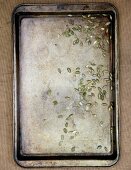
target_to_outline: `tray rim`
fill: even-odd
[[[118,35],[118,31],[119,33],[118,26],[118,19],[119,21],[118,15],[118,11],[115,6],[110,3],[104,2],[88,2],[86,3],[59,3],[55,4],[51,3],[37,3],[29,4],[25,3],[19,4],[15,7],[12,13],[12,23],[13,53],[13,141],[14,155],[14,159],[18,165],[22,166],[23,167],[72,167],[70,166],[75,167],[80,166],[78,167],[87,166],[96,166],[94,167],[103,166],[111,166],[115,164],[119,160],[120,152],[120,144],[119,140],[120,134],[120,125],[119,116],[120,112],[119,101],[119,54]],[[103,5],[107,8],[99,11],[110,11],[114,12],[115,16],[115,66],[116,70],[115,71],[115,87],[116,91],[115,95],[116,99],[116,117],[115,115],[116,121],[116,143],[117,155],[115,159],[111,160],[60,160],[22,160],[22,161],[18,159],[17,154],[17,137],[18,139],[17,130],[17,105],[16,107],[17,99],[17,73],[16,60],[17,56],[16,51],[16,39],[15,35],[16,31],[15,24],[15,15],[19,12],[23,12],[23,6],[25,10],[24,12],[28,11],[27,7],[50,6],[56,7],[59,5],[64,5],[62,6],[69,5],[78,5],[76,6],[84,5],[88,5],[90,8],[95,6],[99,7]],[[83,11],[87,12],[94,11],[98,11],[98,9],[97,9],[88,9]],[[66,12],[71,12],[73,11],[67,10],[63,11]],[[37,12],[39,11],[34,11]],[[56,12],[58,11],[53,11]]]

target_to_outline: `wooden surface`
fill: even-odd
[[[60,2],[75,2],[75,0],[69,1],[52,1],[50,0],[46,1],[42,1],[37,0],[33,1],[29,0],[21,1],[23,0],[0,0],[0,170],[18,170],[23,169],[14,162],[13,158],[12,135],[12,76],[13,70],[12,63],[13,55],[12,50],[11,27],[11,14],[13,9],[16,5],[20,3],[47,2],[51,3]],[[62,168],[65,169],[72,169],[101,170],[99,169],[106,170],[108,169],[113,170],[131,170],[131,0],[111,0],[105,2],[110,2],[116,6],[119,12],[119,16],[120,20],[119,24],[120,54],[121,52],[120,61],[120,85],[121,103],[120,101],[121,109],[120,121],[121,123],[121,139],[120,137],[121,145],[121,153],[119,162],[115,165],[109,168]],[[76,1],[79,2],[89,2],[87,1]],[[95,0],[98,2],[100,0]],[[96,1],[91,1],[94,2]]]

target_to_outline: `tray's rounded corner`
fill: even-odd
[[[23,168],[27,168],[27,167],[24,162],[26,161],[22,161],[18,159],[16,155],[14,155],[14,162],[19,166]]]
[[[110,162],[108,166],[111,167],[115,165],[119,162],[120,158],[120,153],[118,153],[115,159],[111,161]]]
[[[13,19],[14,21],[15,16],[18,12],[22,12],[23,11],[23,7],[27,5],[23,3],[19,3],[21,4],[18,4],[13,8],[11,17],[13,22]]]
[[[112,2],[107,2],[108,6],[112,11],[113,12],[117,15],[115,16],[119,16],[119,12],[118,9],[115,4],[111,3]]]

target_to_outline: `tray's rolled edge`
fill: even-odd
[[[39,161],[35,164],[34,162],[32,166],[28,161],[22,161],[18,159],[17,154],[17,115],[17,78],[16,71],[17,67],[16,62],[16,54],[15,39],[16,41],[15,32],[15,15],[19,12],[23,12],[23,6],[27,5],[25,4],[18,4],[14,9],[12,13],[12,29],[13,47],[13,141],[14,155],[14,159],[16,163],[22,167],[57,167],[61,166],[61,167],[63,166],[56,163],[57,164],[52,165],[52,163],[46,163],[46,161],[42,161],[41,165],[38,163]],[[117,68],[117,70],[115,76],[116,81],[116,85],[115,85],[117,90],[116,97],[117,110],[116,111],[116,119],[117,137],[117,156],[114,160],[110,161],[106,164],[100,165],[103,166],[111,166],[117,163],[119,159],[120,155],[120,146],[119,140],[120,134],[119,127],[120,129],[119,116],[120,109],[119,106],[119,56],[118,33],[119,30],[118,25],[119,16],[118,11],[116,7],[110,3],[105,3],[109,5],[108,8],[108,9],[112,10],[115,14],[115,19],[116,17],[115,24],[115,40],[116,38],[115,45],[115,50],[116,48],[115,55],[115,68]],[[93,166],[89,163],[86,163],[83,165],[81,165],[80,166]],[[76,165],[63,165],[65,166],[63,167],[70,166],[74,166]],[[97,165],[93,165],[96,166],[97,168]],[[86,161],[88,162],[88,160]],[[99,164],[98,166],[100,166]],[[78,165],[75,166],[78,166]]]
[[[110,9],[115,15],[115,85],[116,97],[115,95],[116,99],[116,145],[117,155],[115,159],[113,160],[112,161],[110,165],[108,166],[112,166],[114,165],[119,161],[120,157],[120,117],[119,119],[120,113],[120,97],[119,82],[120,84],[119,79],[119,74],[120,70],[119,67],[120,63],[118,62],[120,62],[119,57],[120,59],[120,55],[119,42],[118,44],[119,40],[119,12],[117,8],[114,4],[110,3],[107,3]]]
[[[116,162],[114,164],[118,162],[120,158],[120,92],[119,88],[120,84],[120,75],[119,77],[120,69],[120,55],[119,42],[118,44],[119,40],[119,12],[118,10],[114,5],[113,8],[115,12],[115,18],[116,16],[115,23],[116,21],[115,26],[115,50],[116,48],[115,53],[115,64],[116,72],[115,76],[116,82],[116,126],[117,130],[116,128],[117,132],[116,134],[117,136],[117,155]]]
[[[17,58],[16,49],[16,34],[15,21],[15,17],[17,13],[18,8],[22,5],[18,5],[13,9],[11,17],[12,27],[12,43],[13,41],[12,45],[13,61],[13,157],[15,162],[19,165],[23,167],[23,165],[21,165],[21,161],[18,160],[17,155],[17,136],[18,138],[17,133],[18,135],[17,128],[17,69],[16,56]]]

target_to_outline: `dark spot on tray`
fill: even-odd
[[[83,8],[83,10],[85,10],[89,8],[88,4],[87,6],[86,4]]]

